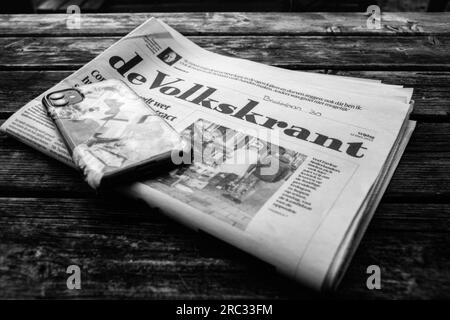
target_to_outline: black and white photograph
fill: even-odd
[[[170,194],[175,198],[221,220],[237,228],[245,229],[253,217],[273,194],[282,186],[306,159],[306,155],[278,146],[273,145],[266,141],[203,119],[199,119],[181,133],[191,141],[193,148],[193,160],[191,164],[174,170],[166,177],[161,177],[149,182],[149,185]]]
[[[0,12],[0,304],[6,300],[145,300],[146,310],[165,319],[251,318],[258,319],[281,317],[286,311],[302,317],[302,306],[333,311],[337,305],[363,318],[352,306],[381,310],[383,301],[450,300],[450,0],[248,0],[244,1],[150,0],[18,0],[1,3]],[[402,308],[410,310],[421,305],[412,303]]]

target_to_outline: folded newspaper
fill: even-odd
[[[383,84],[378,81],[287,70],[209,52],[201,48],[158,19],[152,18],[134,30],[86,65],[48,91],[115,78],[126,82],[144,101],[177,130],[193,142],[193,159],[188,164],[149,181],[137,182],[122,189],[127,195],[144,200],[152,207],[159,207],[169,216],[195,229],[206,232],[256,256],[274,266],[281,272],[308,286],[318,289],[333,289],[338,285],[398,163],[416,123],[408,120],[412,107],[412,89]],[[40,101],[44,93],[18,111],[3,124],[2,131],[68,165],[75,166],[55,127]],[[121,106],[111,105],[110,115]]]

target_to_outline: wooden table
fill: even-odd
[[[380,79],[386,82],[415,88],[415,108],[412,118],[418,121],[418,126],[387,191],[338,291],[330,297],[361,298],[450,298],[450,14],[383,14],[383,29],[374,31],[366,28],[366,18],[363,14],[215,13],[152,14],[162,19],[206,49],[286,68]],[[98,298],[323,298],[275,273],[264,264],[237,250],[207,236],[190,231],[141,204],[117,196],[97,197],[74,171],[1,134],[0,169],[0,297],[49,298],[73,297]],[[0,114],[2,121],[31,99],[89,61],[135,27],[146,20],[151,14],[83,15],[81,30],[66,29],[65,15],[0,15]],[[382,273],[382,289],[370,291],[366,286],[366,267],[373,264],[380,265]],[[65,269],[72,264],[81,266],[82,290],[67,290]]]

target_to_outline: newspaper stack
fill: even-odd
[[[415,126],[415,122],[408,120],[412,107],[412,90],[371,80],[286,70],[217,54],[204,50],[159,20],[152,18],[116,43],[92,61],[48,91],[86,84],[113,78],[126,82],[156,112],[193,143],[193,159],[173,159],[188,164],[149,181],[143,181],[121,188],[127,195],[142,199],[153,207],[159,207],[169,216],[195,229],[206,232],[254,255],[276,267],[282,273],[316,289],[332,289],[337,286],[389,182]],[[74,166],[63,142],[41,103],[44,93],[18,111],[2,125],[2,131],[69,165]]]

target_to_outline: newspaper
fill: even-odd
[[[408,120],[412,107],[412,90],[371,80],[286,70],[232,57],[228,57],[204,50],[159,20],[152,18],[134,30],[85,66],[23,107],[4,123],[0,130],[69,165],[74,166],[67,149],[41,103],[42,96],[50,91],[111,79],[123,80],[156,112],[193,144],[193,159],[178,158],[173,161],[186,164],[151,180],[134,183],[120,189],[127,194],[143,200],[153,207],[159,207],[169,216],[196,230],[201,230],[252,254],[274,266],[281,272],[314,289],[331,289],[337,286],[376,208],[414,129],[415,123]]]

